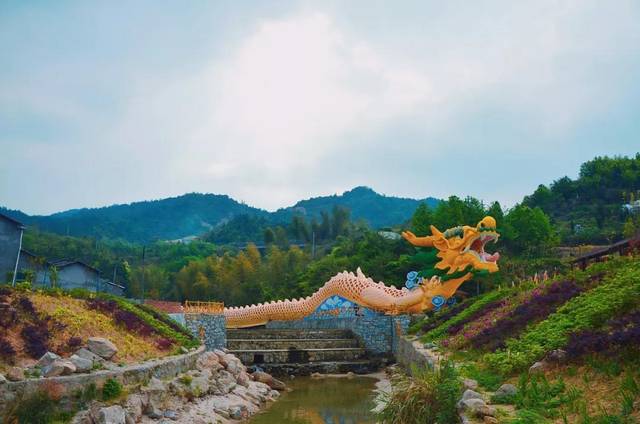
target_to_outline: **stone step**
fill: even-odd
[[[301,363],[267,363],[259,365],[264,371],[276,376],[283,376],[294,375],[307,376],[313,373],[328,374],[342,374],[350,372],[358,374],[367,374],[375,372],[381,367],[379,363],[367,360],[356,360],[352,361],[328,361]]]
[[[320,329],[316,330],[304,329],[278,329],[256,328],[250,329],[227,329],[227,340],[234,339],[246,339],[250,338],[259,339],[307,339],[352,338],[353,334],[350,330],[334,329]]]
[[[227,348],[231,350],[247,350],[270,349],[291,349],[289,348],[301,349],[343,348],[355,348],[360,347],[358,341],[353,338],[338,338],[316,339],[271,339],[267,338],[263,339],[257,339],[248,338],[244,339],[227,339]]]
[[[365,358],[366,352],[364,348],[328,348],[324,349],[265,349],[229,350],[229,352],[237,356],[245,365],[273,363],[301,363],[316,362],[339,361],[351,361]]]

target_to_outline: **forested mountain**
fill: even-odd
[[[204,233],[228,219],[240,214],[266,215],[267,212],[238,202],[225,195],[190,193],[181,196],[159,200],[137,202],[129,204],[114,205],[100,208],[87,208],[70,210],[46,216],[29,216],[17,211],[4,210],[0,211],[42,231],[52,232],[65,235],[125,240],[131,242],[148,242],[158,240],[170,240]]]
[[[323,212],[329,213],[338,205],[351,211],[351,219],[365,221],[374,228],[400,224],[408,220],[421,200],[380,195],[369,188],[359,187],[340,195],[319,197],[301,201],[290,207],[272,213],[240,203],[225,195],[192,193],[172,198],[95,208],[74,209],[45,216],[29,216],[22,212],[0,208],[2,212],[42,231],[66,235],[119,240],[140,243],[146,243],[159,240],[170,240],[207,233],[214,234],[208,238],[217,243],[261,241],[265,229],[270,226],[287,225],[295,214],[304,216],[310,221],[314,218],[320,219]],[[431,206],[437,205],[438,199],[428,198],[424,201]]]
[[[578,178],[574,180],[566,176],[555,181],[548,186],[541,184],[534,193],[525,197],[522,203],[527,206],[540,208],[550,217],[564,244],[602,244],[614,242],[625,236],[629,237],[640,231],[640,215],[625,207],[640,199],[640,153],[633,157],[598,157],[581,165]]]
[[[357,220],[363,219],[373,228],[379,228],[396,225],[408,220],[418,205],[423,202],[433,208],[438,204],[439,200],[432,197],[420,200],[382,195],[367,187],[359,186],[340,195],[322,196],[299,201],[294,206],[276,211],[274,215],[277,221],[288,222],[294,214],[301,214],[310,220],[314,218],[320,221],[322,212],[328,213],[336,206],[344,207],[350,210],[352,219]]]

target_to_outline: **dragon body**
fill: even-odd
[[[443,232],[431,225],[431,236],[419,237],[410,232],[403,232],[403,237],[417,248],[417,253],[411,259],[411,263],[422,270],[411,273],[417,282],[415,287],[398,289],[373,280],[365,276],[359,268],[356,273],[342,272],[333,277],[311,296],[299,299],[274,301],[262,304],[238,307],[225,308],[224,313],[228,328],[240,328],[262,325],[272,320],[294,320],[304,318],[312,313],[329,297],[337,295],[365,307],[388,314],[411,313],[418,313],[440,307],[442,301],[453,296],[461,284],[472,278],[474,274],[492,273],[498,270],[497,262],[499,254],[488,254],[484,249],[486,243],[497,240],[496,223],[492,217],[486,217],[475,226],[466,226],[456,227]]]

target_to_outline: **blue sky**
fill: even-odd
[[[49,213],[65,209],[167,197],[193,191],[223,193],[261,208],[274,209],[308,197],[341,192],[361,184],[386,194],[412,197],[468,195],[512,205],[541,184],[566,175],[576,177],[580,163],[599,155],[635,154],[640,148],[640,5],[637,1],[538,1],[532,2],[476,2],[276,1],[102,2],[3,1],[0,10],[0,204],[32,213]]]

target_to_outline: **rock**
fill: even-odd
[[[48,366],[42,369],[42,375],[45,377],[52,377],[64,375],[68,375],[72,374],[76,371],[76,367],[71,361],[62,359],[58,359],[53,362]]]
[[[470,399],[480,399],[482,400],[483,398],[481,394],[473,390],[469,389],[468,389],[464,391],[462,396],[461,401],[464,401]]]
[[[225,370],[221,370],[218,374],[218,377],[215,382],[216,386],[216,389],[214,389],[215,394],[219,394],[223,395],[228,393],[232,391],[235,387],[237,385],[235,377],[232,374]]]
[[[238,374],[237,379],[237,384],[248,388],[249,386],[249,382],[251,381],[249,376],[246,372],[242,371]]]
[[[95,422],[98,424],[126,424],[126,415],[124,410],[121,406],[117,405],[112,406],[99,409]]]
[[[349,379],[353,379],[355,376],[356,375],[352,372],[350,371],[346,374],[346,378]]]
[[[241,420],[248,417],[248,412],[246,406],[242,405],[234,405],[229,408],[229,417],[235,420]]]
[[[89,372],[93,369],[93,364],[92,360],[83,358],[75,354],[68,359],[76,368],[76,373],[84,373]]]
[[[426,342],[428,343],[424,343],[424,348],[427,349],[433,349],[437,346],[432,342]]]
[[[464,390],[465,389],[469,389],[473,390],[477,389],[478,385],[478,383],[477,381],[472,379],[464,378],[462,381]]]
[[[181,354],[185,354],[189,353],[189,351],[186,347],[182,346],[181,346],[179,350]]]
[[[491,416],[488,415],[483,417],[483,422],[486,424],[499,424],[499,423],[498,419],[492,416]]]
[[[132,416],[135,421],[143,415],[147,401],[141,394],[132,394],[126,399],[124,407],[127,412]]]
[[[169,409],[169,410],[164,411],[164,418],[167,418],[177,422],[178,419],[177,412]]]
[[[548,353],[546,360],[556,363],[561,364],[566,362],[567,356],[567,352],[561,349],[555,349]]]
[[[77,351],[76,351],[75,355],[81,358],[90,360],[95,366],[95,364],[104,363],[105,361],[103,358],[95,354],[89,350],[85,348],[82,348]]]
[[[280,392],[276,390],[271,390],[269,394],[269,396],[273,399],[275,399],[279,397],[280,396]]]
[[[89,350],[102,358],[106,359],[110,359],[116,354],[118,350],[116,346],[110,341],[104,338],[98,337],[90,337],[87,342],[87,346]]]
[[[480,417],[489,416],[495,416],[497,412],[495,407],[488,405],[487,405],[480,407],[476,412],[475,410],[476,414]]]
[[[4,375],[0,374],[0,385],[8,383],[7,382],[7,380]]]
[[[152,419],[158,419],[162,418],[164,414],[162,412],[159,408],[150,403],[147,407],[145,411],[145,415]]]
[[[314,379],[321,379],[326,377],[324,375],[317,372],[315,372],[311,374],[311,378]]]
[[[252,374],[255,381],[258,381],[266,384],[273,389],[281,391],[286,389],[286,385],[281,381],[276,379],[269,374],[262,372],[256,372]]]
[[[20,381],[24,380],[24,371],[22,368],[18,367],[12,367],[7,371],[6,375],[6,379],[13,382]]]
[[[48,351],[39,359],[36,365],[42,369],[49,366],[55,361],[60,359],[62,358],[58,355],[52,352]]]
[[[203,353],[196,361],[196,368],[201,371],[205,369],[212,369],[214,366],[219,364],[219,359],[218,355],[213,352],[208,351]]]
[[[478,415],[480,410],[487,406],[484,400],[476,398],[469,398],[471,399],[462,400],[459,405],[460,409],[467,411],[474,415]]]
[[[529,373],[531,374],[544,372],[548,367],[546,362],[542,361],[538,361],[533,364],[529,369]]]
[[[512,396],[516,394],[517,392],[517,388],[512,384],[504,384],[499,387],[495,393],[495,396]]]

